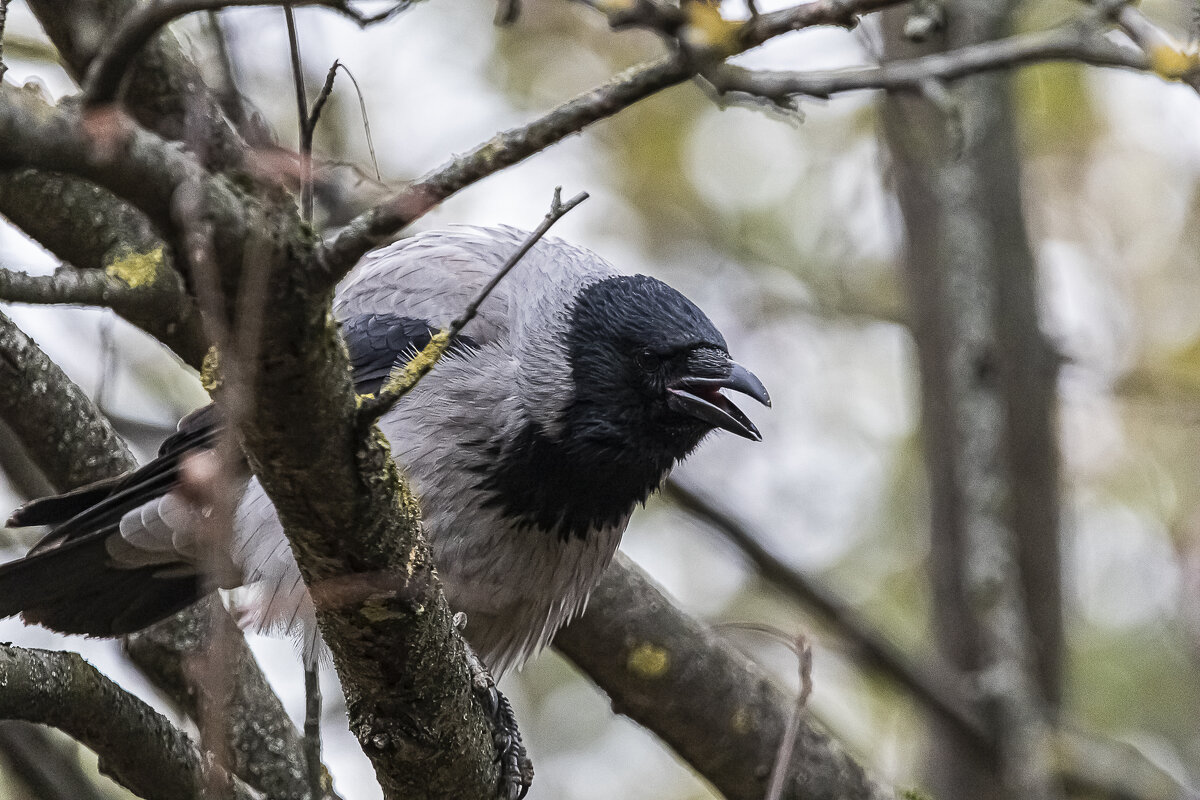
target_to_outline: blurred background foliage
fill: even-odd
[[[741,107],[722,108],[693,83],[661,93],[453,199],[420,223],[425,228],[458,223],[536,225],[556,184],[593,198],[556,228],[556,234],[591,247],[628,272],[653,272],[704,306],[728,337],[734,355],[761,375],[777,402],[757,416],[763,444],[716,436],[679,472],[681,480],[742,520],[782,559],[828,583],[916,660],[929,655],[926,480],[918,445],[915,361],[897,260],[902,231],[877,130],[877,96],[864,94],[806,103],[789,119]],[[1200,100],[1184,87],[1141,76],[1063,64],[1021,70],[1017,80],[1026,215],[1039,267],[1043,326],[1062,355],[1060,441],[1064,462],[1063,564],[1068,638],[1066,721],[1130,744],[1190,786],[1200,782],[1200,226]],[[435,0],[365,33],[326,12],[297,10],[310,85],[317,86],[335,57],[351,68],[362,88],[383,183],[395,185],[661,51],[659,40],[644,32],[613,33],[593,10],[558,0],[526,0],[518,24],[498,30],[485,0]],[[829,631],[761,579],[721,536],[663,501],[654,501],[634,518],[624,546],[690,612],[712,621],[756,622],[810,636],[815,646],[813,713],[883,778],[904,785],[920,784],[923,716],[913,701],[859,670]],[[712,792],[649,735],[610,712],[604,699],[555,654],[547,654],[506,682],[538,770],[532,798],[705,798]],[[50,308],[11,308],[14,318],[115,416],[145,454],[181,414],[206,400],[195,378],[154,343],[104,312]],[[277,9],[234,9],[221,14],[240,88],[286,147],[296,143],[283,14]],[[357,98],[341,78],[318,131],[317,150],[358,203],[377,196]],[[867,28],[791,34],[737,60],[750,67],[821,68],[869,62],[879,52],[878,33]],[[34,21],[18,0],[11,8],[5,46],[10,82],[34,81],[56,97],[73,91]],[[369,770],[332,702],[326,718],[327,750],[339,792],[354,800],[379,796]],[[28,645],[77,648],[128,686],[154,699],[111,643],[69,640],[7,621],[0,636]],[[302,676],[288,643],[255,639],[256,648],[289,707],[300,715]],[[796,681],[794,656],[762,636],[732,631],[730,636],[787,684]],[[51,259],[11,228],[0,229],[0,264],[48,272]],[[1037,30],[1079,14],[1077,2],[1025,2],[1016,27]],[[1198,9],[1184,0],[1145,0],[1145,12],[1185,38]],[[9,452],[13,475],[0,486],[0,505],[14,506],[38,485]],[[202,62],[211,59],[211,33],[194,17],[174,27]],[[26,797],[27,788],[3,776],[0,797]],[[13,557],[29,540],[9,542]]]

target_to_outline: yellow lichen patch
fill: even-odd
[[[739,34],[742,23],[724,18],[721,14],[718,6],[704,2],[691,2],[684,5],[687,22],[680,35],[692,49],[711,52],[721,56],[728,56],[738,53],[741,49]]]
[[[405,615],[397,612],[388,607],[387,603],[380,601],[367,601],[360,606],[359,613],[370,622],[375,623],[385,622],[390,620],[403,619]]]
[[[1149,54],[1151,69],[1160,76],[1172,80],[1178,80],[1193,70],[1200,66],[1200,55],[1196,52],[1189,52],[1164,44],[1150,48]]]
[[[220,387],[219,364],[219,355],[215,345],[210,347],[203,359],[201,369],[200,377],[203,388],[211,395]]]
[[[431,337],[431,341],[402,368],[392,372],[382,390],[386,394],[403,394],[413,387],[422,376],[430,370],[446,349],[449,343],[449,332],[441,331]]]
[[[122,281],[131,288],[139,288],[153,283],[157,278],[163,263],[163,249],[161,246],[149,252],[127,252],[116,258],[106,266],[105,270],[108,275]]]
[[[651,680],[659,678],[666,674],[670,666],[670,655],[666,649],[652,643],[646,642],[635,647],[628,657],[627,666],[632,673],[644,679]]]
[[[753,718],[748,709],[743,706],[739,706],[734,712],[730,721],[731,727],[734,732],[739,735],[745,735],[753,730]]]

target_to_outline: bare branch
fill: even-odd
[[[182,186],[196,187],[203,200],[192,208],[210,221],[216,234],[213,245],[223,265],[222,279],[235,286],[243,262],[243,252],[247,239],[247,219],[252,218],[242,197],[225,178],[209,174],[197,159],[180,148],[137,126],[131,119],[115,109],[83,114],[63,106],[49,107],[36,93],[0,84],[0,139],[6,143],[0,154],[0,167],[29,167],[70,174],[97,183],[140,210],[177,249],[182,248],[180,220],[174,217],[176,191]]]
[[[115,101],[122,80],[133,60],[156,34],[174,20],[193,13],[231,7],[260,6],[316,6],[333,10],[363,26],[386,20],[406,9],[410,4],[410,0],[401,0],[380,14],[365,15],[355,9],[348,0],[295,0],[289,3],[278,0],[164,0],[160,2],[140,4],[109,39],[103,50],[92,63],[83,84],[85,102],[90,105],[102,105]]]
[[[183,798],[228,798],[232,800],[259,800],[260,796],[236,778],[213,764],[210,758],[198,751],[187,737],[153,709],[109,680],[76,654],[0,645],[0,718],[52,724],[88,746],[100,756],[100,770],[147,800],[179,800]]]
[[[701,66],[681,52],[631,69],[600,86],[570,100],[527,125],[499,133],[471,151],[448,162],[409,185],[403,192],[362,214],[326,242],[324,258],[330,286],[342,278],[364,253],[464,188],[541,151],[597,121],[606,118],[659,91],[692,78]],[[900,3],[905,0],[820,0],[759,16],[731,29],[726,55],[732,55],[757,46],[774,37],[795,30],[822,25],[852,25],[857,15]]]
[[[476,316],[479,308],[500,282],[559,219],[589,197],[588,193],[582,192],[564,203],[561,200],[561,187],[557,187],[549,210],[537,228],[528,235],[524,241],[466,307],[461,315],[452,321],[448,329],[433,336],[428,344],[402,368],[394,370],[375,399],[362,402],[359,415],[361,425],[368,426],[372,424],[412,389],[424,375],[428,373],[450,346],[464,327]]]
[[[873,67],[803,72],[753,70],[722,63],[703,70],[702,74],[720,92],[738,92],[767,98],[777,103],[799,95],[826,98],[841,92],[869,89],[922,91],[929,81],[954,81],[977,73],[1046,62],[1066,60],[1100,66],[1147,70],[1150,62],[1142,53],[1109,41],[1093,25],[1081,21],[1051,30],[977,44],[906,61],[895,61]]]
[[[0,288],[0,297],[19,302],[59,302],[106,305],[171,348],[182,359],[198,369],[207,347],[199,330],[195,305],[175,270],[172,254],[142,214],[100,187],[68,176],[29,169],[0,173],[0,213],[60,259],[83,271],[29,281],[19,275],[10,278],[26,285],[17,295],[18,287]]]
[[[1182,82],[1200,94],[1200,54],[1195,47],[1185,47],[1153,22],[1129,0],[1084,0],[1095,6],[1100,13],[1112,19],[1145,53],[1151,70],[1165,78]]]

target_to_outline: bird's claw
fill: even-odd
[[[533,780],[533,766],[524,747],[515,715],[509,701],[499,690],[489,670],[468,645],[466,655],[471,677],[472,692],[483,707],[492,724],[495,759],[500,766],[499,796],[505,800],[522,800],[526,795]]]

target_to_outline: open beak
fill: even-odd
[[[686,377],[668,387],[668,407],[677,412],[690,415],[717,427],[755,441],[761,441],[761,434],[749,419],[734,403],[721,393],[720,389],[728,389],[742,393],[769,407],[771,403],[769,395],[762,383],[753,373],[736,363],[731,363],[731,370],[725,377],[717,378]]]

